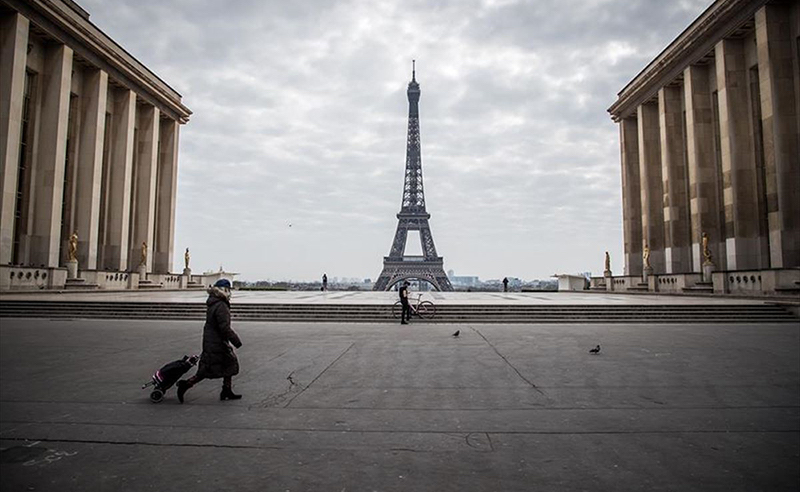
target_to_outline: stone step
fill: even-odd
[[[559,310],[590,309],[607,310],[611,309],[645,311],[650,310],[681,310],[706,311],[753,310],[757,309],[770,310],[774,309],[777,305],[768,303],[759,304],[652,304],[636,305],[624,304],[620,305],[586,304],[537,304],[533,305],[515,304],[435,304],[437,309],[480,310],[494,309],[501,310],[517,309],[522,310]],[[115,308],[128,307],[132,308],[149,307],[185,307],[205,309],[205,304],[201,303],[137,302],[105,302],[83,301],[30,301],[0,300],[0,306],[50,306],[67,307],[71,306],[82,307],[111,307]],[[310,304],[288,303],[232,303],[233,308],[240,309],[264,309],[279,308],[308,310],[310,309],[388,309],[393,306],[389,304]]]
[[[448,323],[480,322],[529,323],[601,322],[616,323],[650,322],[663,323],[695,323],[724,322],[728,323],[799,322],[798,318],[781,306],[768,304],[702,305],[626,305],[616,306],[594,305],[465,305],[436,305],[436,315],[433,322]],[[0,301],[0,317],[91,318],[116,319],[170,319],[201,320],[205,318],[205,305],[200,303],[99,302],[27,301]],[[232,317],[239,321],[327,321],[386,322],[395,321],[391,305],[362,304],[358,305],[337,304],[233,304]]]
[[[437,309],[436,316],[472,317],[477,316],[540,316],[549,314],[562,316],[579,315],[585,316],[598,315],[651,317],[659,316],[704,317],[733,317],[745,315],[754,316],[788,316],[792,315],[783,309],[769,310],[737,310],[723,311],[661,310],[605,310],[599,309],[553,310],[485,310]],[[85,313],[152,314],[165,313],[205,315],[205,309],[178,307],[173,308],[151,307],[126,308],[102,307],[14,307],[4,306],[0,308],[0,313]],[[390,308],[362,309],[243,309],[232,308],[232,315],[242,317],[269,314],[278,315],[282,314],[289,315],[318,314],[351,315],[392,314]]]

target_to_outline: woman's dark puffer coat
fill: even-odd
[[[209,296],[207,300],[207,315],[203,335],[203,348],[197,373],[199,377],[211,379],[237,375],[239,371],[238,359],[228,342],[238,349],[243,344],[236,333],[232,330],[229,301],[223,292],[213,287],[209,290]]]

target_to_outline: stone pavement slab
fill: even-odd
[[[219,402],[219,381],[204,381],[187,393],[187,403],[180,405],[171,389],[162,403],[153,405],[140,387],[160,365],[200,349],[202,325],[198,322],[1,319],[0,324],[0,473],[3,490],[69,491],[166,490],[379,490],[383,491],[556,490],[798,490],[800,480],[800,327],[788,324],[610,325],[399,325],[327,323],[235,323],[245,345],[238,353],[243,372],[233,380],[242,401]],[[603,349],[594,357],[587,350],[599,343]]]

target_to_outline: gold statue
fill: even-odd
[[[76,232],[72,232],[74,233],[69,237],[68,246],[69,246],[68,251],[68,261],[73,262],[77,262],[77,253],[78,237]]]
[[[189,264],[190,258],[189,248],[187,246],[184,256],[185,264],[185,268],[188,269],[189,268]]]
[[[712,257],[711,253],[708,248],[708,242],[709,240],[707,235],[704,231],[702,234],[702,253],[704,257],[705,261],[704,263],[712,263]]]
[[[147,261],[147,245],[145,241],[143,241],[141,247],[141,255],[140,266],[142,265],[146,265]]]
[[[650,262],[650,250],[648,245],[646,241],[644,241],[643,252],[643,260],[644,266],[645,268],[649,268],[651,267]]]
[[[606,272],[610,272],[611,271],[610,264],[610,256],[607,250],[605,253],[605,270]]]

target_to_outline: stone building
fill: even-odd
[[[619,92],[617,100],[608,110],[620,131],[624,233],[624,276],[594,280],[592,285],[618,290],[681,291],[712,291],[716,293],[797,293],[800,276],[800,96],[800,1],[717,0]],[[707,258],[703,249],[703,233],[707,235]],[[643,263],[643,256],[649,256],[650,270]],[[710,271],[703,277],[704,263]],[[650,255],[642,255],[645,244]]]
[[[158,286],[181,280],[170,272],[173,255],[179,127],[187,122],[191,112],[181,101],[182,96],[89,21],[89,14],[70,0],[0,0],[0,288],[58,288],[66,285],[69,237],[77,233],[77,257],[82,283],[103,288],[135,288],[143,280],[139,271]]]

